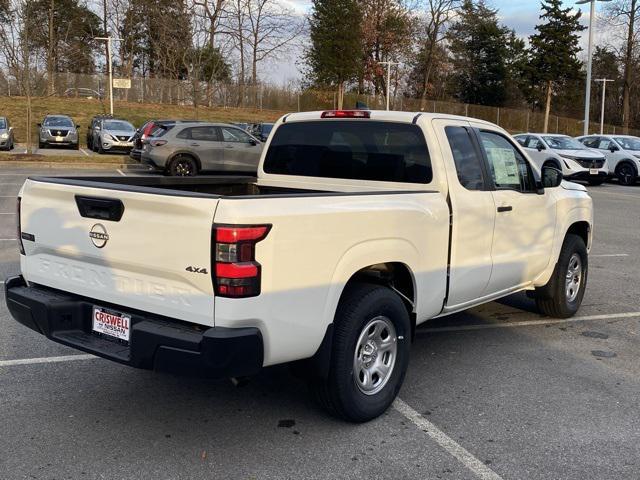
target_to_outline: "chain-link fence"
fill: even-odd
[[[337,94],[333,91],[303,90],[265,85],[241,85],[237,83],[209,82],[139,77],[131,79],[131,89],[114,89],[114,101],[121,102],[179,105],[194,107],[228,108],[237,107],[256,110],[265,110],[285,112],[330,109],[337,108]],[[390,98],[390,108],[394,110],[432,112],[468,116],[496,123],[510,132],[541,132],[544,125],[544,114],[540,112],[508,108],[500,108],[443,101],[409,98],[398,95]],[[56,74],[51,85],[45,74],[34,74],[34,95],[40,97],[48,96],[108,99],[106,76],[66,73]],[[552,115],[549,120],[548,131],[575,136],[583,133],[583,120]],[[353,93],[345,93],[343,108],[354,108],[359,101],[372,109],[386,109],[385,95],[360,95]],[[0,96],[20,95],[20,91],[14,79],[0,72]],[[608,124],[604,126],[605,133],[622,133],[623,127]],[[600,132],[600,123],[592,122],[589,132]],[[629,134],[640,135],[640,130],[630,130]]]

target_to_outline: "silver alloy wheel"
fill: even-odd
[[[369,321],[362,330],[357,342],[354,357],[353,371],[355,384],[361,392],[367,395],[375,395],[383,389],[392,375],[397,355],[397,337],[395,328],[392,321],[384,316],[378,316]]]
[[[191,163],[187,160],[178,160],[176,166],[176,174],[179,176],[190,176],[192,173],[192,167]]]
[[[571,303],[575,301],[578,295],[581,285],[582,275],[582,263],[580,255],[578,253],[574,253],[570,258],[566,276],[566,281],[565,285],[566,289],[566,298],[569,303]]]

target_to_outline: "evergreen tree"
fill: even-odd
[[[345,83],[354,80],[361,69],[361,64],[363,56],[362,47],[361,12],[356,0],[313,0],[311,17],[309,21],[311,45],[305,53],[305,59],[308,69],[308,75],[313,83],[317,85],[330,86],[336,88],[338,92],[338,108],[342,108]]]
[[[526,74],[529,62],[529,53],[524,40],[516,36],[515,31],[511,31],[508,36],[507,43],[507,52],[505,64],[507,72],[506,83],[506,88],[507,104],[514,107],[523,106],[526,102],[529,85],[526,79]]]
[[[571,7],[563,9],[561,0],[543,0],[540,19],[544,22],[536,26],[537,33],[530,37],[531,53],[530,71],[534,94],[544,90],[545,113],[544,132],[547,132],[553,92],[581,78],[581,62],[576,58],[581,49],[579,45],[579,33],[585,29],[580,23],[581,11],[574,12]]]
[[[452,94],[463,102],[494,106],[502,106],[507,98],[507,68],[506,61],[508,53],[507,45],[510,31],[498,23],[497,11],[488,7],[483,0],[474,3],[472,0],[465,0],[458,14],[458,18],[449,31],[450,48],[454,73],[453,77]]]

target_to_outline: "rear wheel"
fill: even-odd
[[[197,175],[198,170],[197,165],[195,161],[191,156],[180,154],[175,157],[170,163],[167,170],[170,176],[193,176]]]
[[[333,415],[354,422],[363,422],[371,420],[384,413],[394,400],[403,382],[409,360],[411,323],[404,303],[396,293],[385,287],[368,284],[359,284],[351,287],[341,299],[334,322],[334,334],[328,378],[315,380],[312,386],[321,405]]]
[[[625,162],[618,165],[616,169],[616,175],[621,185],[633,185],[636,183],[637,177],[635,169],[633,165],[627,162]]]
[[[580,236],[573,234],[568,234],[564,241],[560,256],[550,280],[545,286],[536,290],[535,295],[537,307],[543,313],[551,317],[560,318],[567,318],[573,316],[578,310],[581,304],[587,284],[588,266],[588,255],[584,241]]]

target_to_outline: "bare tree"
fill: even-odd
[[[623,130],[625,134],[628,133],[631,117],[630,100],[634,77],[633,73],[636,66],[636,49],[638,42],[638,24],[640,21],[640,0],[615,0],[610,4],[606,6],[606,20],[615,28],[611,29],[614,32],[622,30],[625,34],[623,53],[623,66],[624,70],[623,81]]]
[[[428,92],[436,54],[438,46],[446,37],[446,25],[451,18],[452,14],[460,4],[460,0],[427,0],[426,11],[427,9],[427,17],[424,30],[426,43],[423,47],[426,51],[426,58],[421,99],[421,105],[423,109],[426,104],[426,99]]]
[[[194,7],[200,7],[209,23],[208,30],[208,43],[209,47],[214,48],[216,35],[221,21],[223,18],[225,13],[224,9],[229,0],[193,0]]]
[[[15,78],[21,94],[25,97],[27,106],[26,117],[26,141],[29,149],[31,144],[33,77],[32,67],[33,57],[31,49],[31,38],[34,27],[32,18],[29,14],[29,0],[12,0],[7,2],[0,16],[0,48],[3,53],[1,57],[7,69]]]
[[[254,87],[258,82],[258,64],[268,58],[276,58],[285,54],[288,46],[302,34],[304,27],[304,22],[302,18],[295,15],[294,11],[286,7],[281,3],[275,0],[245,0],[246,17],[247,21],[246,43],[251,55],[251,82]]]

